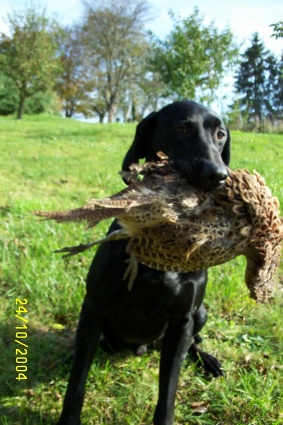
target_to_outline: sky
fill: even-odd
[[[157,35],[161,34],[161,38],[170,31],[171,21],[167,11],[171,9],[177,14],[184,18],[192,14],[193,10],[197,6],[204,17],[204,23],[207,24],[214,21],[216,27],[222,30],[227,26],[229,26],[239,42],[244,43],[243,48],[248,45],[252,34],[257,31],[264,42],[265,46],[277,55],[280,55],[283,49],[283,40],[276,40],[270,37],[272,33],[272,29],[269,25],[283,20],[283,0],[277,0],[202,0],[152,0],[154,4],[159,10],[156,21],[152,23],[153,31]]]
[[[170,9],[177,15],[184,18],[192,14],[195,6],[199,8],[201,13],[204,17],[205,25],[213,21],[220,30],[225,28],[228,25],[231,29],[240,43],[246,41],[245,47],[254,32],[258,32],[265,44],[265,46],[279,56],[283,49],[283,40],[271,38],[272,31],[270,24],[283,20],[283,0],[277,0],[189,0],[148,0],[152,6],[154,18],[147,24],[148,28],[154,32],[159,38],[164,38],[169,32],[173,25],[168,13]],[[71,23],[77,20],[82,14],[83,8],[81,0],[54,0],[40,1],[37,2],[46,7],[48,14],[55,14],[62,23]],[[29,4],[29,0],[0,0],[0,30],[6,31],[6,27],[3,18],[13,9],[24,9]]]
[[[253,33],[258,32],[266,48],[270,49],[278,58],[283,50],[283,39],[279,39],[271,38],[272,31],[271,24],[279,21],[283,21],[283,0],[277,0],[179,0],[147,0],[153,9],[153,18],[147,24],[147,28],[152,31],[155,35],[162,39],[168,34],[172,28],[172,21],[168,14],[169,10],[173,11],[175,16],[179,16],[183,19],[191,15],[197,5],[203,17],[206,25],[214,21],[215,25],[220,31],[229,26],[236,38],[237,42],[242,44],[242,53],[250,44],[250,40]],[[52,0],[42,1],[38,0],[37,3],[42,4],[46,9],[48,15],[57,17],[62,24],[71,24],[77,20],[82,16],[83,8],[81,0]],[[8,31],[4,19],[12,9],[24,9],[30,2],[26,0],[0,0],[0,31]],[[232,84],[232,80],[228,78],[226,84]],[[217,109],[221,108],[220,104]]]

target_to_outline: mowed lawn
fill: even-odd
[[[64,209],[82,206],[88,198],[108,196],[125,187],[118,173],[124,155],[134,137],[135,124],[87,124],[61,118],[42,115],[35,117],[26,117],[20,123],[11,118],[0,118],[0,215],[1,293],[0,324],[0,425],[54,425],[59,416],[67,383],[76,325],[85,290],[85,280],[95,249],[65,260],[52,252],[61,247],[91,241],[104,235],[110,222],[105,222],[90,230],[85,230],[84,224],[58,224],[37,219],[30,212],[40,209]],[[226,373],[225,379],[212,379],[187,359],[182,370],[176,401],[176,425],[276,425],[283,424],[283,276],[282,265],[278,278],[278,284],[273,298],[267,305],[258,305],[250,299],[244,282],[245,258],[239,257],[229,263],[211,269],[205,302],[210,317],[202,333],[203,348],[220,359]],[[92,366],[87,383],[87,390],[82,419],[83,425],[143,425],[152,423],[152,417],[157,397],[159,353],[153,352],[137,358],[129,353],[112,356],[99,351]],[[263,177],[283,206],[283,135],[232,132],[232,168],[256,169]]]

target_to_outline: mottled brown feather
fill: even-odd
[[[283,234],[282,220],[280,216],[278,199],[272,195],[264,180],[257,172],[253,174],[241,169],[235,171],[229,170],[230,174],[222,188],[209,192],[203,192],[192,187],[179,174],[170,160],[163,157],[159,163],[146,163],[142,165],[132,165],[130,173],[123,173],[123,177],[128,179],[130,183],[126,189],[108,198],[100,200],[94,199],[90,200],[88,205],[69,211],[47,212],[37,211],[37,215],[60,222],[69,221],[87,221],[90,228],[105,218],[114,217],[118,218],[122,228],[99,241],[77,247],[63,248],[62,252],[66,252],[70,255],[80,252],[92,245],[113,239],[128,238],[127,251],[131,255],[126,275],[129,276],[129,289],[132,285],[137,272],[137,262],[158,270],[185,272],[205,269],[228,261],[239,255],[247,256],[247,264],[245,278],[251,297],[260,302],[266,302],[270,297],[274,288],[276,272],[280,259]]]

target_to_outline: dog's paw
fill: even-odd
[[[206,373],[210,373],[211,374],[215,377],[225,376],[225,373],[221,366],[220,362],[213,356],[203,351],[199,348],[198,343],[201,342],[201,338],[198,335],[198,339],[195,338],[195,340],[189,350],[189,353],[192,358],[197,364],[197,365],[202,366]]]
[[[218,377],[225,376],[225,373],[219,361],[213,356],[207,353],[201,351],[197,353],[197,356],[200,362],[206,373],[211,373],[214,377]]]

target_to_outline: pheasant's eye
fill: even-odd
[[[188,133],[188,128],[184,125],[176,125],[174,128],[175,131],[179,134],[183,134],[183,135]]]

